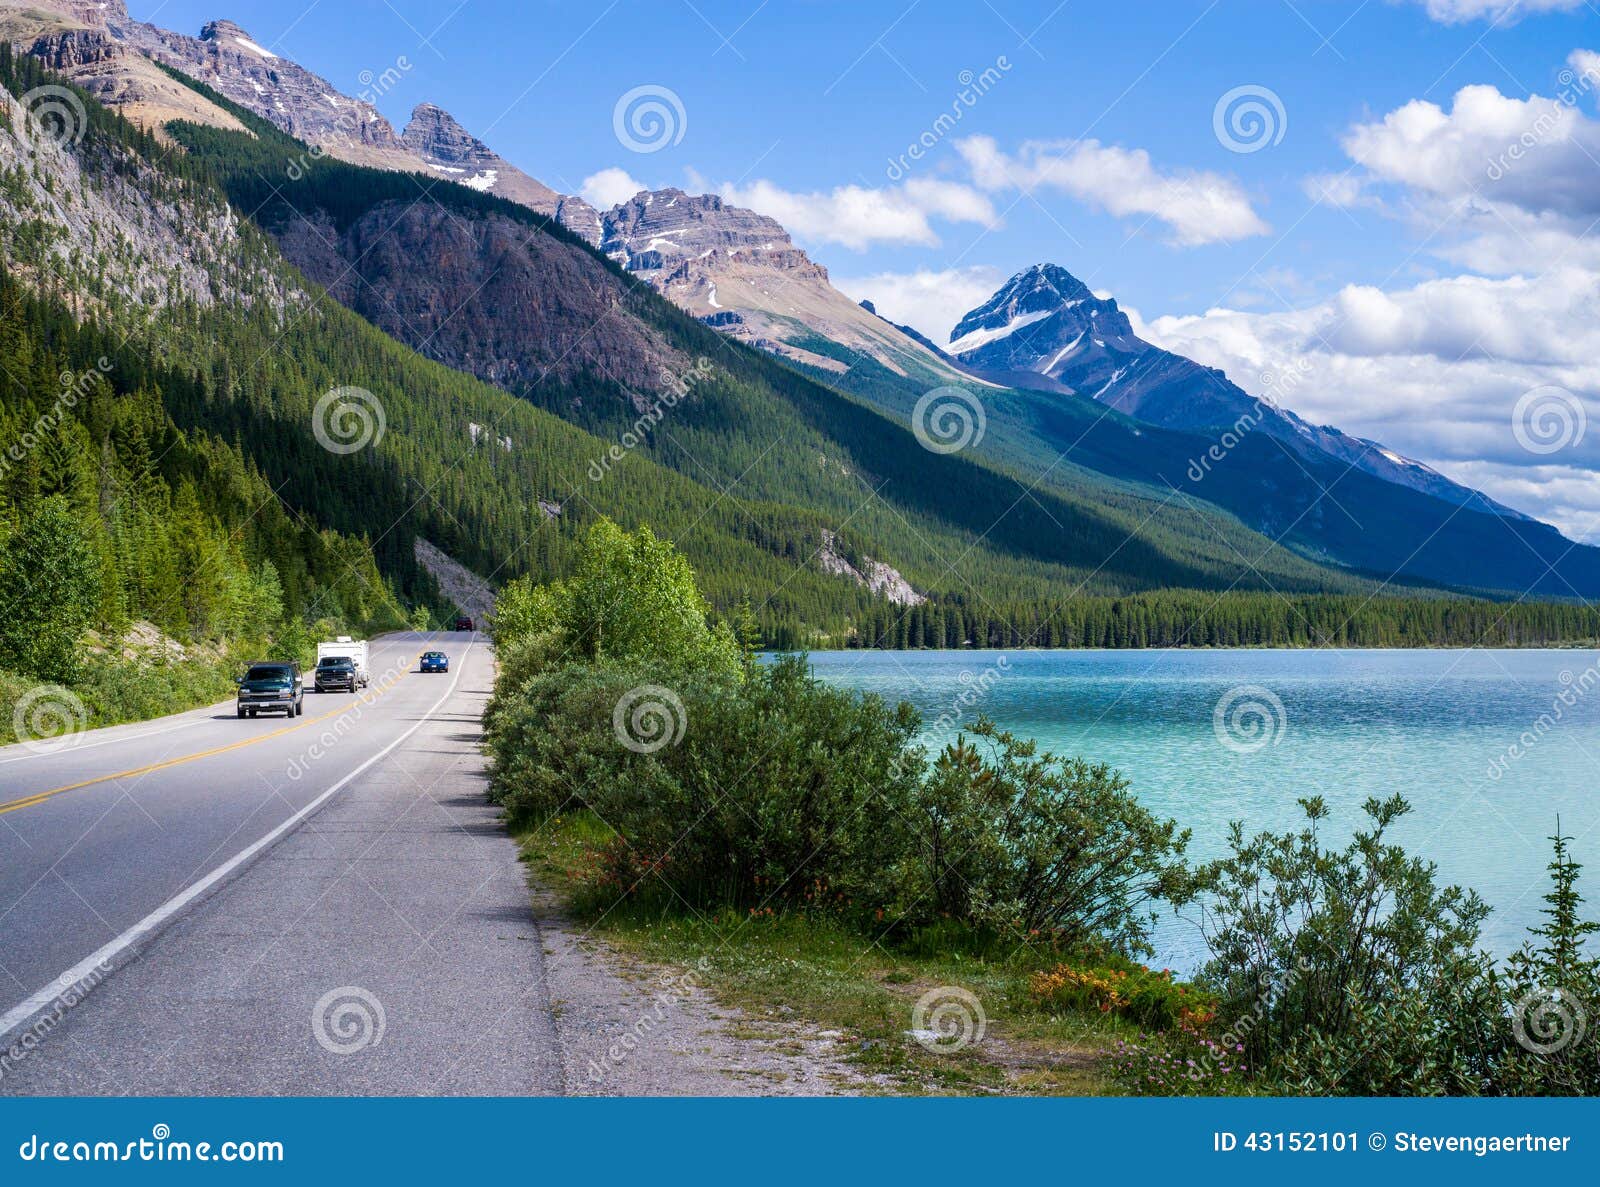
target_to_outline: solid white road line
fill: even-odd
[[[197,899],[290,832],[357,777],[390,754],[433,717],[455,691],[474,643],[469,643],[447,689],[422,717],[395,739],[264,836],[146,915],[132,926],[0,1016],[0,1040],[21,1027],[101,966],[109,964],[165,925]]]

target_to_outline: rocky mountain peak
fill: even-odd
[[[710,270],[735,264],[796,272],[827,282],[826,270],[809,259],[792,241],[786,230],[776,220],[751,210],[728,205],[718,194],[690,195],[677,187],[642,192],[604,214],[601,249],[630,271],[649,273],[677,270],[687,264],[691,272],[708,274]]]
[[[406,146],[433,162],[461,165],[480,165],[490,160],[500,160],[486,144],[474,137],[449,113],[433,103],[423,102],[414,108],[401,139]]]
[[[243,38],[247,40],[251,40],[248,33],[233,21],[225,19],[218,19],[206,23],[202,28],[199,35],[201,41],[220,41],[235,38]]]
[[[683,308],[725,334],[784,357],[825,371],[842,372],[849,366],[832,353],[816,353],[810,348],[819,337],[875,358],[895,373],[906,374],[908,366],[946,366],[937,355],[833,288],[826,269],[808,257],[776,219],[732,204],[715,194],[692,195],[675,187],[638,193],[601,215],[600,250]]]
[[[952,332],[949,352],[976,367],[1004,371],[1036,371],[1052,376],[1069,355],[1108,350],[1121,354],[1138,354],[1146,348],[1113,298],[1098,298],[1081,280],[1057,265],[1046,263],[1033,266],[1011,277],[988,301],[966,314]]]

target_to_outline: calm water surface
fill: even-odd
[[[945,742],[938,720],[971,722],[978,712],[1053,751],[1109,763],[1126,773],[1143,804],[1193,829],[1190,856],[1202,859],[1224,852],[1228,822],[1242,819],[1248,831],[1290,829],[1303,821],[1296,798],[1321,794],[1334,813],[1324,837],[1342,839],[1360,820],[1365,798],[1403,792],[1415,809],[1392,834],[1407,850],[1436,862],[1444,879],[1474,887],[1495,909],[1485,928],[1485,944],[1500,956],[1517,946],[1528,923],[1537,922],[1557,816],[1584,864],[1590,918],[1600,912],[1600,655],[1586,651],[1215,651],[819,652],[810,657],[818,676],[831,682],[911,702],[923,713],[930,740]],[[1167,916],[1156,932],[1159,962],[1189,972],[1204,953],[1193,923]]]

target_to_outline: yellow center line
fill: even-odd
[[[256,735],[217,747],[113,773],[98,776],[67,785],[36,793],[0,804],[0,815],[30,807],[61,794],[111,781],[139,776],[205,758],[229,752],[266,741],[326,720],[359,705],[371,704],[398,684],[410,672],[409,668],[387,686],[381,686],[374,692],[361,694],[355,702],[348,703],[321,715],[263,734]],[[412,662],[419,661],[423,651],[419,651]]]

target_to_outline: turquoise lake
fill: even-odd
[[[1107,762],[1128,776],[1141,803],[1193,830],[1190,858],[1203,859],[1225,851],[1228,822],[1241,819],[1247,831],[1295,829],[1303,819],[1296,799],[1321,794],[1334,813],[1324,830],[1325,844],[1346,839],[1368,797],[1403,793],[1415,809],[1391,833],[1408,851],[1436,862],[1443,880],[1473,887],[1495,908],[1484,929],[1484,946],[1503,957],[1538,918],[1557,816],[1583,864],[1588,918],[1600,916],[1600,654],[1571,650],[1334,651],[1198,651],[818,652],[809,657],[819,678],[913,704],[923,713],[926,741],[941,746],[979,713],[1057,753]],[[1202,960],[1205,948],[1194,923],[1165,912],[1156,932],[1157,962],[1188,973]]]

